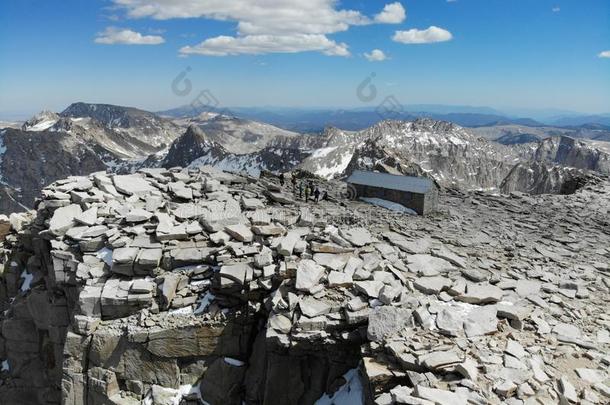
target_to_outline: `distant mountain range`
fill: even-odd
[[[249,119],[268,123],[292,131],[321,133],[328,125],[346,130],[362,130],[386,119],[403,120],[414,120],[418,118],[428,118],[453,122],[461,126],[474,127],[504,124],[515,124],[533,126],[544,125],[536,121],[528,118],[512,118],[504,115],[500,112],[490,108],[470,107],[457,107],[430,105],[412,105],[393,108],[382,105],[375,109],[364,108],[356,109],[333,109],[243,108],[217,109],[209,108],[195,109],[191,106],[185,106],[169,110],[157,112],[162,116],[177,118],[187,117],[204,112],[218,112],[231,114],[237,117]]]
[[[35,207],[35,198],[43,187],[58,179],[101,171],[125,173],[148,167],[196,166],[209,165],[229,171],[246,173],[256,176],[264,170],[278,172],[300,169],[325,178],[343,178],[357,168],[431,177],[444,186],[465,189],[497,189],[505,191],[525,191],[533,193],[561,192],[566,181],[577,185],[591,173],[610,174],[610,168],[610,129],[598,124],[564,127],[544,126],[532,120],[513,119],[468,109],[458,113],[444,113],[440,107],[437,113],[399,114],[398,119],[382,120],[377,112],[364,109],[345,111],[303,111],[286,109],[270,114],[263,110],[243,109],[222,114],[216,111],[199,112],[184,108],[158,114],[134,108],[103,104],[75,103],[59,113],[44,111],[18,126],[13,123],[0,127],[0,214]],[[308,131],[285,129],[288,124]],[[270,123],[253,118],[267,118]],[[323,121],[324,128],[315,126]]]

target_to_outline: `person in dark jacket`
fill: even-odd
[[[279,177],[280,185],[283,187],[285,183],[285,177],[284,173],[280,173]]]
[[[293,193],[297,194],[296,193],[296,188],[297,180],[295,175],[294,174],[291,176],[291,180],[293,191]]]
[[[303,197],[304,186],[304,182],[302,180],[299,185],[299,198],[302,199]]]
[[[314,200],[317,204],[319,201],[320,195],[320,191],[318,187],[316,187],[314,191]]]
[[[306,185],[305,190],[305,201],[308,202],[311,191],[311,189],[309,185]]]

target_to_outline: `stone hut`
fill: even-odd
[[[397,203],[413,210],[420,215],[426,215],[437,210],[439,188],[435,182],[429,178],[398,175],[383,173],[364,171],[354,171],[347,181],[355,190],[357,198],[365,197],[372,198],[377,198]]]

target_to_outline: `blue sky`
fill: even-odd
[[[73,101],[104,102],[157,110],[190,103],[202,90],[209,90],[221,106],[360,107],[373,107],[391,95],[404,104],[426,103],[489,106],[499,108],[553,108],[592,113],[610,112],[610,0],[539,0],[405,0],[401,1],[263,0],[107,0],[103,1],[47,0],[3,0],[0,9],[0,118],[48,109],[60,111]],[[357,86],[373,72],[378,97],[367,101],[357,96]],[[187,68],[192,90],[183,96],[172,91],[172,81]]]

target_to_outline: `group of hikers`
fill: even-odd
[[[313,180],[309,179],[307,182],[303,179],[299,182],[296,176],[292,174],[291,181],[293,193],[301,199],[305,199],[305,202],[309,202],[310,198],[317,203],[321,200],[328,200],[328,195],[327,191],[321,192],[318,186],[313,183]],[[279,176],[280,185],[283,187],[285,184],[285,174],[281,173]]]

